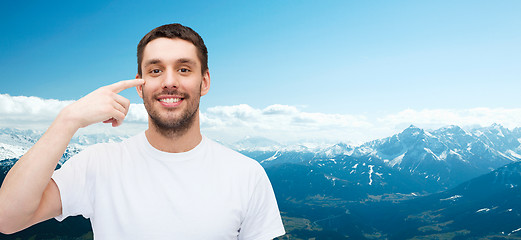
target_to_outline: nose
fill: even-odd
[[[162,88],[178,88],[179,84],[179,80],[175,73],[175,71],[169,70],[171,71],[167,71],[165,75],[164,73],[164,78],[162,82]]]

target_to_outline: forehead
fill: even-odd
[[[201,65],[200,61],[197,56],[197,49],[194,44],[188,41],[180,39],[161,38],[157,38],[149,42],[145,47],[143,53],[143,63],[151,59],[155,59],[165,63],[175,62],[180,59],[190,59],[194,61],[199,65]]]

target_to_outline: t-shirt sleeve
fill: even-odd
[[[273,189],[269,180],[263,168],[259,164],[258,180],[254,188],[254,190],[248,205],[248,209],[245,217],[241,225],[241,228],[239,234],[239,240],[262,240],[271,239],[285,234],[285,232],[278,207]]]
[[[93,153],[92,148],[88,148],[72,157],[63,164],[61,168],[55,171],[52,176],[59,189],[62,206],[62,214],[54,218],[60,222],[69,216],[83,215],[86,219],[90,217],[92,212],[92,207],[90,199],[91,184],[89,174],[92,163],[91,160]]]

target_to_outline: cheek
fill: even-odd
[[[157,83],[153,81],[146,81],[144,85],[142,85],[142,90],[144,94],[152,92],[153,90],[158,88],[159,87]]]
[[[141,94],[143,99],[147,99],[146,98],[151,96],[152,95],[151,91],[150,86],[149,84],[144,84],[141,89]]]
[[[196,79],[191,81],[190,81],[185,84],[184,86],[188,89],[192,90],[190,91],[195,91],[199,92],[201,90],[202,86],[203,83],[201,79]]]

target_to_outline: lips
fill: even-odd
[[[156,99],[162,104],[160,105],[162,105],[166,107],[175,107],[181,104],[184,99],[183,97],[177,96],[161,96]]]

